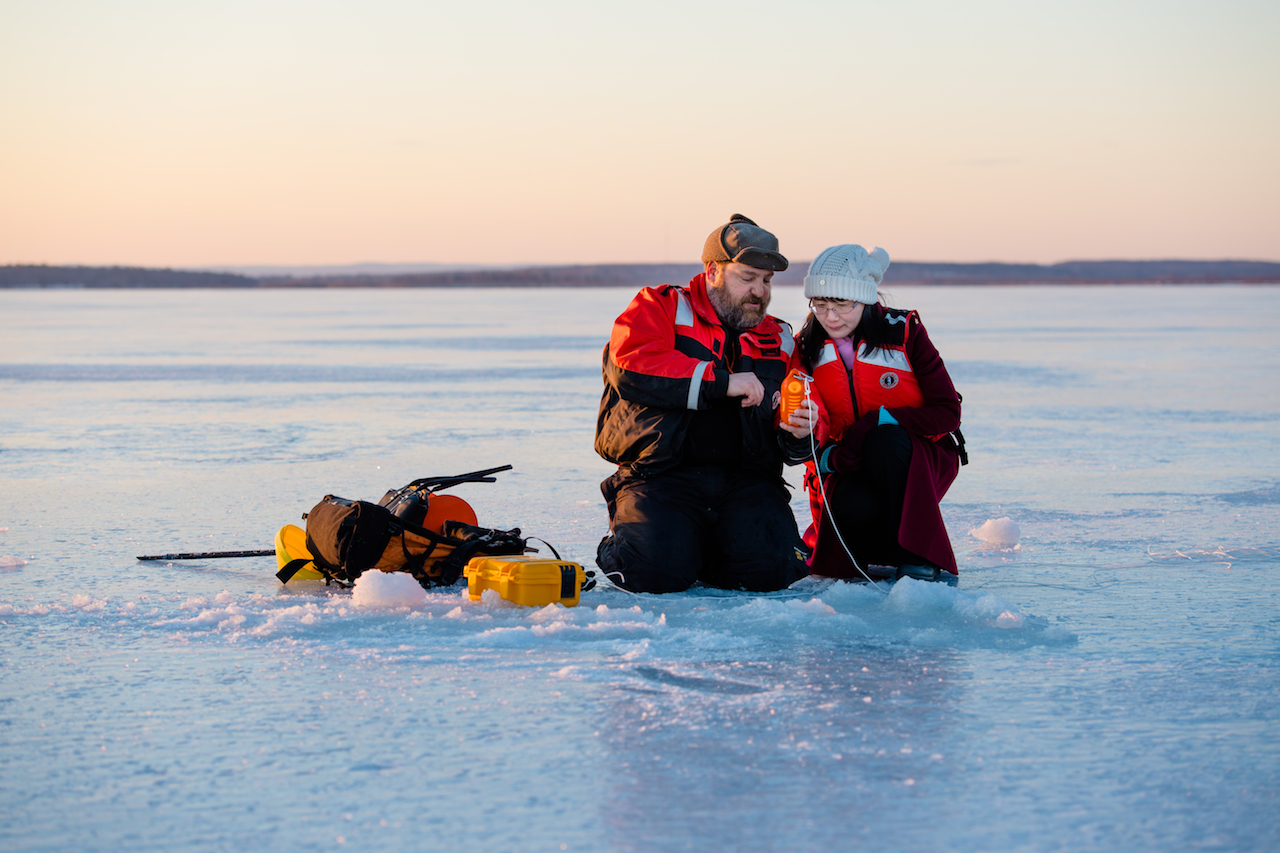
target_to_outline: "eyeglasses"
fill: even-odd
[[[840,316],[848,316],[861,307],[861,303],[854,301],[831,301],[820,299],[813,299],[809,301],[809,308],[817,315],[834,313]]]

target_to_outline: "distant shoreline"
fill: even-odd
[[[470,268],[431,272],[256,277],[232,273],[156,268],[29,265],[0,265],[0,288],[15,289],[66,288],[103,289],[200,288],[372,288],[625,287],[633,289],[666,283],[683,284],[702,270],[700,264],[601,264],[510,268]],[[921,285],[1105,285],[1280,284],[1280,262],[1226,260],[1212,261],[1157,260],[1153,261],[1076,261],[1050,265],[987,263],[893,263],[885,277],[884,286]],[[801,285],[808,263],[797,263],[774,278],[778,286]]]

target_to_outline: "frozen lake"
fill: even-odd
[[[372,609],[318,583],[279,586],[272,558],[142,564],[136,554],[264,548],[326,493],[370,500],[415,478],[513,464],[497,483],[457,487],[487,526],[522,528],[587,566],[608,523],[598,484],[611,468],[592,453],[601,346],[632,292],[612,289],[312,291],[0,291],[0,850],[829,851],[1280,850],[1280,287],[898,288],[892,304],[919,309],[965,400],[963,425],[972,459],[942,505],[962,571],[958,588],[903,581],[889,591],[809,579],[772,596],[704,590],[664,597],[589,590],[578,608],[529,609],[468,599],[462,587],[432,593],[422,608]],[[969,532],[1004,517],[1021,529],[1017,547],[989,544]],[[778,289],[772,311],[798,323],[804,306],[799,289]]]

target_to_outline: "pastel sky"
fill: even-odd
[[[385,0],[3,0],[0,4],[0,262],[168,266],[441,262],[495,264],[696,261],[707,232],[739,211],[778,234],[785,255],[805,261],[833,242],[883,245],[896,260],[1053,262],[1072,259],[1225,258],[1280,260],[1280,9],[1275,0],[1082,0],[1070,3],[908,0],[863,2],[649,0],[641,3]]]

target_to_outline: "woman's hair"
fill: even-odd
[[[855,349],[865,343],[869,350],[874,350],[894,341],[892,327],[882,316],[876,304],[864,304],[861,317],[851,336]],[[802,363],[809,372],[813,371],[822,348],[827,339],[827,334],[814,313],[810,311],[799,333],[799,343]]]

